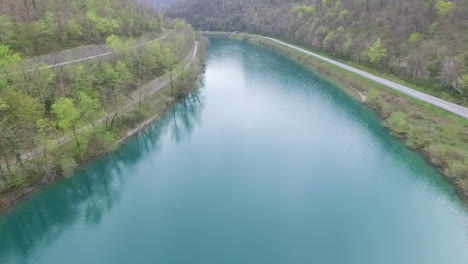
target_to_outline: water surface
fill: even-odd
[[[34,195],[0,220],[0,264],[64,264],[100,263],[225,264],[233,263],[278,264],[308,263],[353,264],[435,263],[468,264],[468,214],[443,178],[419,156],[404,146],[384,129],[377,116],[332,84],[318,77],[301,65],[266,48],[239,41],[215,38],[211,40],[206,74],[198,91],[172,109],[163,119],[129,141],[111,155],[90,164],[70,178],[59,182]]]

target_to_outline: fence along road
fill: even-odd
[[[47,64],[43,66],[35,67],[23,71],[27,73],[32,72],[36,70],[40,70],[59,67],[95,59],[111,55],[115,53],[105,44],[101,44],[97,45],[90,45],[46,55],[40,56],[26,60],[24,64],[28,65]],[[172,34],[174,30],[164,29],[163,35],[157,37],[152,34],[148,34],[136,41],[138,43],[128,48],[132,49],[144,46],[152,42],[163,40]]]
[[[95,122],[95,125],[105,122],[107,118],[114,116],[118,113],[131,108],[138,104],[142,101],[168,85],[170,83],[170,79],[167,77],[162,77],[154,80],[144,85],[130,95],[133,101],[117,110],[102,117]],[[185,64],[185,68],[189,67],[195,59],[198,53],[199,42],[195,40],[190,52],[184,60]],[[27,153],[21,155],[21,161],[30,160],[36,155],[43,152],[43,148],[36,148]],[[60,146],[73,139],[73,137],[69,136],[63,136],[57,139],[57,146]],[[89,124],[77,130],[77,134],[81,133],[92,127],[91,124]],[[9,167],[13,167],[19,163],[15,160],[10,160],[9,163]],[[7,165],[1,162],[2,167],[5,167]],[[174,76],[173,80],[177,79],[178,76]]]

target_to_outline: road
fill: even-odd
[[[107,118],[111,118],[118,113],[129,109],[138,104],[145,99],[149,97],[166,86],[170,83],[169,77],[161,77],[144,85],[132,93],[130,96],[133,100],[133,102],[129,103],[118,110],[108,114],[95,122],[95,125],[105,122]],[[190,52],[184,60],[185,62],[185,67],[189,67],[196,57],[198,53],[199,42],[194,40],[194,44]],[[43,148],[37,148],[32,150],[27,153],[21,155],[21,160],[23,161],[32,159],[36,155],[43,152]],[[58,137],[57,142],[58,146],[62,145],[67,142],[73,139],[73,137],[67,136],[63,136],[59,138]],[[83,133],[83,132],[92,128],[92,124],[89,124],[84,126],[77,130],[77,134]],[[9,163],[10,167],[12,167],[17,164],[16,160],[11,160]],[[2,162],[2,167],[7,166]],[[174,76],[175,80],[179,76]]]
[[[34,58],[30,60],[25,63],[26,65],[31,64],[47,64],[47,65],[39,67],[29,69],[25,70],[26,73],[31,72],[37,70],[60,67],[63,66],[95,59],[102,57],[108,56],[114,54],[114,52],[109,50],[106,44],[87,46],[55,53]],[[146,41],[143,41],[133,46],[129,47],[129,49],[132,49],[144,46],[152,42],[163,40],[172,34],[173,30],[164,29],[164,34],[156,38],[150,39]],[[92,55],[86,56],[82,56],[78,54],[76,59],[69,59],[67,53],[71,53],[73,57],[73,53],[81,53],[79,52],[90,53],[98,53]],[[92,50],[87,52],[83,49],[87,49]],[[56,62],[58,60],[61,62]]]
[[[455,114],[464,118],[468,120],[468,108],[446,101],[441,99],[418,91],[410,88],[377,76],[331,59],[328,58],[315,53],[304,49],[270,37],[262,37],[264,38],[296,50],[324,61],[354,73],[363,77],[410,96]]]

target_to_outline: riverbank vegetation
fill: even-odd
[[[114,149],[121,140],[127,136],[128,131],[132,130],[150,117],[159,116],[179,99],[185,97],[191,90],[197,77],[202,70],[204,41],[199,39],[197,58],[191,61],[197,37],[189,24],[179,21],[173,21],[169,26],[173,28],[172,34],[160,42],[151,42],[136,49],[127,48],[132,45],[132,40],[112,34],[105,39],[114,52],[113,56],[89,61],[84,64],[73,64],[63,67],[38,69],[28,72],[6,72],[0,93],[0,155],[3,159],[0,163],[0,209],[6,209],[20,197],[34,188],[69,174],[77,167],[88,161]],[[20,63],[22,57],[7,46],[3,47],[10,63]],[[22,154],[29,152],[27,161]],[[35,157],[29,160],[29,156]]]
[[[374,109],[381,117],[386,125],[395,135],[399,137],[411,148],[424,154],[432,164],[436,166],[454,185],[458,193],[464,200],[468,202],[468,122],[462,118],[446,112],[446,111],[395,91],[338,67],[272,41],[259,36],[244,34],[230,34],[231,37],[243,39],[270,47],[296,59],[309,66],[315,71],[324,74],[328,78],[351,92],[365,104]],[[366,99],[361,98],[360,94],[366,94]]]
[[[353,63],[353,67],[358,67],[413,88],[459,104],[468,105],[468,43],[467,24],[468,2],[457,0],[452,1],[434,0],[392,1],[370,0],[359,1],[343,0],[300,0],[296,1],[280,0],[247,0],[241,1],[219,0],[188,0],[179,2],[169,13],[170,16],[183,18],[200,30],[226,31],[240,31],[276,37],[326,54],[327,56]]]

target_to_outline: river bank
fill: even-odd
[[[53,164],[50,158],[39,155],[30,160],[25,161],[23,165],[14,173],[18,176],[12,184],[11,188],[0,193],[0,215],[6,212],[32,193],[39,190],[45,186],[70,175],[89,163],[110,153],[116,149],[128,139],[143,130],[151,123],[158,120],[180,100],[186,97],[196,88],[199,75],[204,71],[204,64],[206,44],[206,40],[202,39],[196,46],[199,52],[195,52],[193,60],[191,64],[184,65],[171,82],[164,82],[164,86],[153,92],[132,107],[116,113],[111,120],[105,120],[102,127],[94,127],[88,131],[84,131],[83,134],[94,134],[86,144],[93,146],[91,151],[80,153],[79,158],[68,164]],[[70,140],[48,153],[48,157],[59,156],[65,153],[77,153],[75,142]],[[31,180],[28,174],[35,173],[35,178],[41,178],[41,180]],[[44,173],[51,174],[45,177],[39,176]]]
[[[381,117],[385,125],[392,133],[403,141],[410,148],[420,153],[452,183],[461,199],[466,203],[468,199],[468,123],[465,119],[391,89],[318,59],[260,36],[241,33],[235,34],[214,32],[210,34],[244,40],[272,48],[299,61],[332,82],[346,90],[358,100],[372,109]]]
[[[242,263],[273,264],[310,262],[343,264],[406,263],[441,264],[450,259],[450,264],[466,264],[468,259],[468,212],[450,184],[416,152],[409,149],[383,126],[379,116],[335,85],[312,72],[305,65],[264,46],[226,38],[210,38],[206,67],[198,89],[177,103],[158,120],[127,141],[109,155],[92,162],[69,177],[48,186],[30,196],[0,218],[0,263],[5,264],[30,263],[41,264],[126,263]]]

